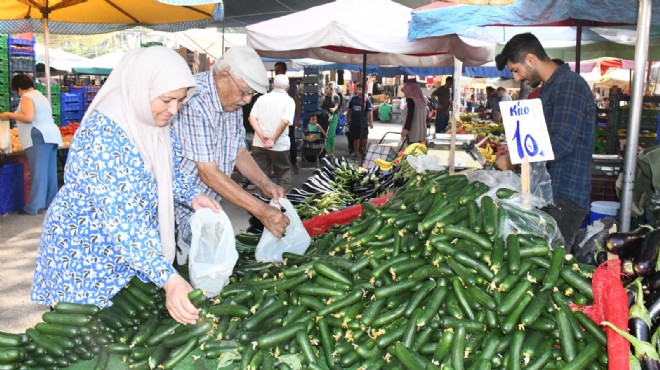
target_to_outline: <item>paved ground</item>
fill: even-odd
[[[29,216],[12,213],[0,217],[0,331],[17,333],[22,332],[41,320],[41,315],[48,308],[36,304],[30,301],[29,297],[37,251],[44,215]],[[224,203],[222,205],[232,221],[236,233],[244,231],[248,228],[248,213],[232,204]],[[384,123],[376,122],[374,129],[370,131],[369,139],[376,142],[380,140],[386,132],[401,132],[401,123]],[[300,173],[294,176],[293,187],[300,186],[313,172],[316,167],[314,163],[303,163]],[[345,136],[337,136],[335,155],[340,156],[348,156],[347,140]],[[390,144],[396,144],[401,136],[393,134],[387,134],[383,143]]]

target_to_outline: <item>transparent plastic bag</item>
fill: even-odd
[[[192,232],[192,237],[189,254],[189,273],[192,286],[203,289],[207,297],[213,297],[220,293],[228,282],[238,258],[238,253],[236,249],[234,232],[230,220],[224,211],[215,212],[208,208],[202,208],[194,213],[190,220]]]
[[[311,238],[291,202],[285,198],[280,198],[279,203],[285,210],[285,215],[289,218],[290,222],[286,229],[285,234],[282,238],[277,238],[265,228],[263,232],[255,251],[255,257],[258,262],[282,262],[282,253],[287,252],[303,255],[311,243]],[[270,206],[280,207],[272,201]]]
[[[519,203],[520,198],[512,198],[505,200],[499,200],[499,228],[501,237],[512,233],[519,234],[528,234],[543,237],[546,239],[551,249],[565,246],[565,242],[556,222],[550,215],[528,204]]]

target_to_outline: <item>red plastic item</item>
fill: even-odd
[[[356,219],[361,215],[363,208],[361,204],[359,204],[342,210],[323,215],[317,216],[308,220],[303,221],[303,225],[311,237],[318,235],[323,233],[335,225],[341,225],[346,224]],[[378,206],[382,206],[392,195],[391,193],[378,198],[373,199],[368,202]]]
[[[590,306],[586,306],[579,308],[596,323],[600,325],[601,321],[609,321],[623,331],[628,331],[628,300],[627,295],[620,278],[621,270],[621,263],[619,259],[613,259],[605,262],[597,268],[592,279],[592,288],[594,295],[594,304]],[[608,363],[608,369],[613,370],[629,370],[629,361],[630,345],[628,341],[608,327],[604,329],[607,337]]]

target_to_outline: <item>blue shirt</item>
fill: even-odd
[[[585,80],[579,75],[571,71],[568,65],[564,64],[558,67],[549,79],[544,84],[539,97],[542,101],[544,114],[554,154],[555,160],[546,163],[546,167],[552,181],[553,196],[569,200],[588,209],[590,204],[592,155],[594,146],[594,134],[596,118],[596,107],[591,90]]]
[[[81,125],[70,148],[64,175],[64,184],[50,206],[46,215],[38,251],[31,295],[31,300],[47,306],[62,301],[97,305],[103,308],[111,304],[110,299],[126,285],[136,273],[142,280],[149,280],[161,287],[176,271],[162,254],[159,232],[157,183],[152,173],[146,170],[140,154],[121,128],[107,116],[94,111]],[[178,171],[181,160],[180,149],[172,134],[174,173],[173,190],[175,201],[190,204],[197,192],[190,178]]]
[[[245,145],[246,135],[243,123],[243,114],[241,109],[231,112],[224,112],[214,81],[213,72],[197,73],[194,77],[196,81],[196,90],[192,97],[183,105],[172,123],[173,128],[182,149],[182,170],[195,179],[195,185],[203,193],[218,201],[223,198],[201,180],[195,162],[216,163],[220,171],[230,177],[234,169],[239,151]],[[177,232],[184,240],[189,241],[191,234],[189,219],[194,213],[193,209],[183,204],[177,204],[175,209],[177,228]]]

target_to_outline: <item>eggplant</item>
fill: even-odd
[[[644,291],[645,295],[650,295],[660,291],[660,271],[655,271],[650,274],[644,277],[642,284]]]
[[[327,157],[323,157],[322,159],[321,157],[321,163],[323,164],[324,168],[327,168],[333,171],[336,170],[337,166],[330,161]]]
[[[635,253],[641,244],[644,238],[649,232],[653,230],[649,225],[643,225],[632,231],[626,232],[617,232],[609,234],[605,237],[604,242],[605,248],[612,253],[624,257],[635,254]]]
[[[656,229],[646,234],[633,260],[633,265],[635,272],[638,276],[644,276],[648,275],[652,272],[655,271],[660,250],[660,229]]]
[[[656,370],[660,370],[660,359],[655,348],[651,343],[640,340],[628,333],[620,329],[611,323],[606,321],[600,323],[609,327],[630,342],[634,349],[634,355],[640,362],[642,366],[642,369]]]
[[[641,281],[641,277],[639,277],[631,284],[636,290],[636,296],[635,303],[630,307],[629,314],[628,325],[629,333],[639,340],[646,342],[650,342],[651,338],[651,320],[649,311],[644,304],[644,296]]]
[[[653,333],[657,332],[657,327],[660,327],[660,293],[657,293],[646,299],[646,306],[648,310],[651,324],[651,330]]]

